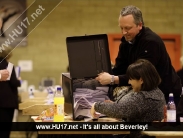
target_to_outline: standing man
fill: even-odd
[[[113,76],[108,73],[104,72],[105,73],[100,73],[96,78],[102,85],[111,84],[119,84],[120,86],[124,86],[129,85],[128,83],[128,79],[126,75],[126,71],[129,65],[133,63],[138,59],[146,59],[150,61],[155,67],[159,74],[162,80],[161,84],[159,86],[160,90],[161,89],[165,96],[166,102],[168,102],[169,98],[169,93],[173,93],[174,95],[174,100],[176,105],[178,105],[182,89],[182,87],[180,79],[176,73],[171,63],[171,61],[164,44],[161,38],[149,28],[144,26],[144,24],[141,10],[138,8],[134,6],[126,6],[121,10],[119,18],[119,26],[123,35],[121,39],[121,43],[119,47],[119,50],[118,55],[116,59],[116,63],[112,71],[113,71]]]

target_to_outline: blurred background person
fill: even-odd
[[[183,56],[181,56],[180,60],[182,68],[181,69],[177,71],[177,73],[181,80],[182,85],[183,83]]]
[[[177,121],[181,121],[179,120],[181,116],[182,118],[183,116],[183,89],[182,92],[181,98],[178,105],[177,110]],[[181,69],[177,71],[177,73],[181,80],[182,85],[183,83],[183,56],[181,56],[180,60],[182,68]]]
[[[19,22],[20,18],[18,21],[16,21],[20,15],[21,15],[23,10],[21,5],[17,2],[15,1],[13,4],[11,1],[8,3],[9,2],[3,3],[3,1],[1,1],[0,10],[0,16],[2,20],[2,25],[0,35],[1,33],[1,37],[7,37],[10,32],[7,32],[6,34],[6,30],[10,27],[11,27],[15,28],[17,24],[15,23],[18,22]]]
[[[11,74],[10,79],[11,80],[4,81],[0,81],[0,122],[12,122],[15,109],[18,109],[18,90],[17,88],[21,85],[20,80],[21,79],[16,77],[15,69],[14,66]],[[9,47],[7,47],[1,52],[0,53],[0,62],[1,60],[0,66],[0,70],[3,70],[7,68],[9,59],[12,55],[11,50],[13,50]],[[11,131],[0,131],[0,133],[1,137],[5,138],[9,138],[10,132]],[[6,126],[8,127],[7,130],[11,130],[11,125]]]

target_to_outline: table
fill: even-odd
[[[45,99],[29,99],[19,104],[19,110],[22,110],[30,106],[37,104],[45,104],[45,102],[46,104]]]
[[[32,99],[45,99],[47,97],[48,93],[46,92],[34,92],[34,98]],[[23,102],[30,100],[29,99],[29,93],[27,92],[20,92],[19,95],[22,103]]]
[[[20,92],[21,102],[19,105],[19,110],[23,111],[22,112],[22,115],[27,115],[28,117],[27,122],[33,121],[32,120],[29,116],[33,115],[37,115],[41,114],[42,111],[47,109],[53,106],[54,105],[47,105],[45,104],[46,102],[47,97],[48,93],[46,92],[35,92],[34,94],[34,98],[29,98],[28,92],[22,92],[21,94]],[[33,133],[28,131],[27,130],[26,135],[27,138],[32,136]]]

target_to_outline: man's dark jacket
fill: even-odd
[[[173,93],[176,105],[177,105],[181,95],[182,87],[181,82],[179,77],[176,73],[171,63],[171,61],[164,44],[161,38],[155,33],[147,27],[142,27],[142,29],[139,33],[135,38],[134,42],[130,44],[130,43],[126,41],[124,37],[123,36],[121,40],[122,42],[120,45],[118,55],[116,59],[116,63],[113,69],[113,74],[119,76],[119,85],[122,86],[128,85],[128,79],[126,75],[125,74],[127,69],[129,65],[133,63],[138,59],[144,59],[148,60],[154,65],[160,76],[162,80],[161,84],[159,86],[160,90],[161,89],[165,96],[166,102],[168,101],[169,93]]]
[[[17,87],[21,86],[20,85],[20,81],[16,79],[15,69],[13,68],[10,80],[4,81],[0,81],[0,108],[12,108],[17,109],[18,107],[18,92]],[[8,64],[8,62],[4,59],[0,57],[0,61],[3,61],[0,64],[0,70],[5,69],[7,68]]]

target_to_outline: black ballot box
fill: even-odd
[[[99,82],[95,80],[95,77],[97,77],[99,73],[106,72],[111,73],[111,64],[109,50],[108,43],[108,39],[106,34],[96,34],[98,35],[77,36],[71,37],[67,37],[66,39],[67,51],[69,63],[69,67],[70,73],[62,73],[62,84],[63,92],[65,99],[65,112],[72,116],[74,121],[75,120],[79,120],[84,118],[76,116],[75,111],[74,107],[75,107],[74,93],[77,88],[82,88],[95,89],[98,87],[103,87],[101,88],[110,87],[108,86],[102,86]]]

